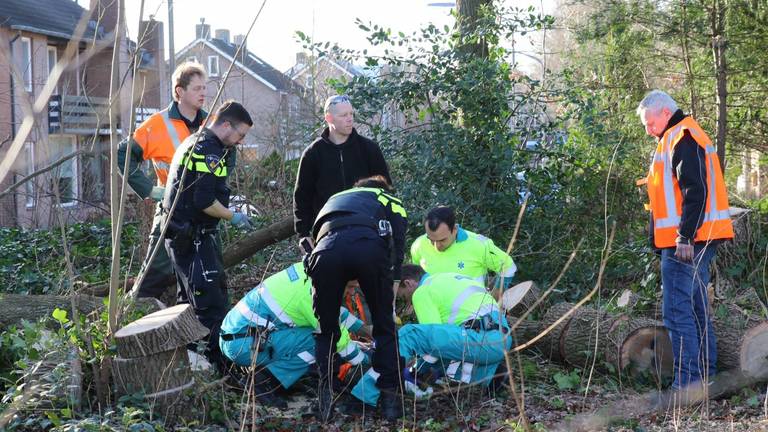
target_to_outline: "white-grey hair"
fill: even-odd
[[[659,113],[663,108],[667,108],[671,113],[675,113],[678,109],[678,105],[672,97],[664,91],[658,90],[654,90],[646,94],[638,106],[636,112],[638,116],[642,116],[644,112],[648,111],[654,114]]]

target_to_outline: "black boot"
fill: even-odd
[[[379,406],[382,418],[388,421],[395,421],[403,417],[402,399],[396,389],[389,389],[385,390],[381,390],[379,401]]]
[[[265,406],[283,409],[287,408],[287,404],[285,400],[274,393],[280,386],[279,382],[268,370],[263,370],[254,373],[254,378],[253,392],[254,396],[259,403]]]

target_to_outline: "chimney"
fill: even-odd
[[[215,32],[215,38],[225,42],[229,45],[230,39],[230,31],[227,29],[217,29]]]
[[[296,55],[296,64],[302,66],[306,65],[308,64],[308,60],[307,55],[305,52],[298,52]]]
[[[234,46],[239,46],[242,42],[243,46],[242,52],[243,50],[244,54],[247,50],[247,47],[245,43],[243,43],[245,40],[245,35],[240,34],[234,36]]]
[[[195,25],[196,31],[196,39],[203,39],[207,40],[210,39],[210,25],[205,24],[205,18],[200,18],[200,24]]]

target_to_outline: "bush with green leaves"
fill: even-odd
[[[33,230],[17,228],[0,228],[0,282],[3,292],[31,294],[57,294],[68,291],[76,281],[89,283],[108,281],[111,261],[111,230],[109,220],[94,223],[80,223],[67,226],[65,230],[66,244],[71,258],[76,280],[71,282],[67,272],[62,234],[59,228],[53,228],[49,230]],[[139,244],[137,223],[129,223],[124,226],[121,242],[121,263],[124,271],[132,261],[135,269],[143,257],[138,257]]]
[[[589,95],[568,87],[567,80],[538,81],[516,70],[515,51],[509,48],[513,38],[553,26],[553,17],[538,15],[532,10],[499,6],[483,9],[474,29],[439,28],[430,25],[408,36],[361,20],[358,25],[382,56],[310,40],[305,34],[298,34],[306,49],[318,54],[344,58],[376,68],[378,73],[360,76],[347,83],[333,82],[339,92],[350,94],[358,114],[384,149],[399,194],[409,212],[411,240],[424,232],[420,222],[428,209],[440,203],[455,207],[461,225],[490,237],[504,249],[509,244],[523,201],[528,200],[512,255],[518,263],[520,279],[532,279],[546,283],[556,278],[572,251],[581,243],[578,257],[554,297],[575,299],[593,287],[611,223],[616,222],[618,228],[613,250],[622,265],[611,268],[610,278],[636,279],[643,270],[636,254],[648,254],[643,232],[642,200],[633,183],[647,165],[630,156],[612,131],[602,127],[606,113],[596,108]],[[466,47],[484,43],[483,55]],[[549,101],[563,101],[557,110]]]

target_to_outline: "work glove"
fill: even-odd
[[[406,368],[403,372],[403,377],[406,391],[412,393],[416,399],[425,399],[430,397],[433,393],[433,389],[430,385],[423,391],[416,383],[416,378],[414,372],[412,368]]]
[[[155,201],[159,201],[163,200],[165,189],[164,187],[160,186],[153,186],[151,192],[150,190],[149,198],[150,198]]]
[[[239,212],[234,212],[231,221],[230,219],[230,224],[234,227],[245,230],[249,230],[253,227],[248,216],[243,213]]]

